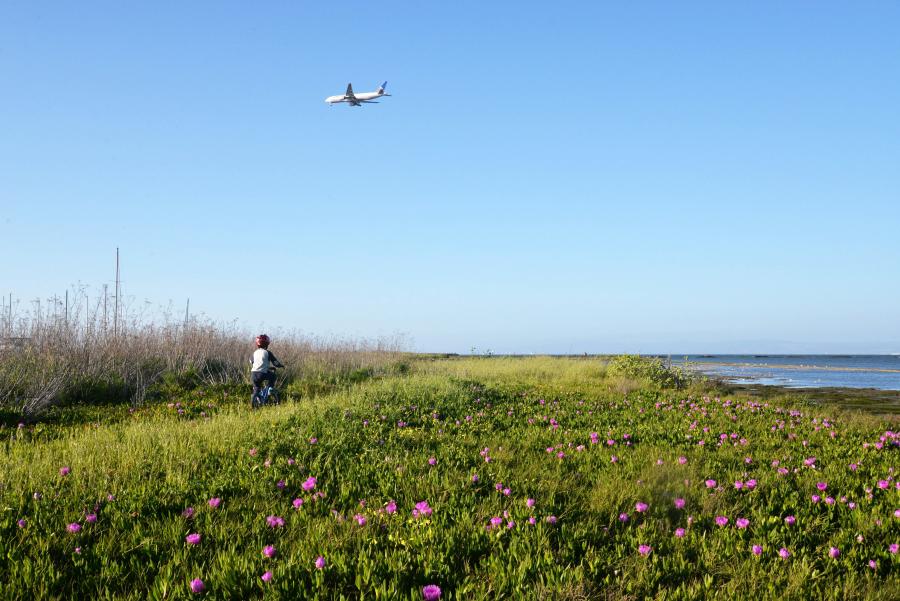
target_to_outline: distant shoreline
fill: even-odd
[[[717,366],[738,367],[760,367],[790,370],[814,370],[844,372],[894,373],[900,373],[900,369],[873,368],[845,367],[806,365],[763,363],[737,362],[678,361],[677,364],[692,369],[696,366],[709,366],[713,367]]]

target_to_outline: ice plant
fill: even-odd
[[[97,517],[96,513],[87,513],[85,517],[85,521],[92,524],[97,522]]]
[[[828,553],[830,558],[837,559],[840,555],[840,550],[836,547],[830,547],[830,548]]]
[[[790,515],[784,518],[784,520],[785,524],[791,526],[789,525],[794,525],[796,521],[796,518],[792,515]]]
[[[65,466],[60,468],[59,472],[61,476],[67,476],[70,472],[71,471],[69,467]]]
[[[779,551],[778,553],[780,557],[784,560],[788,559],[791,555],[790,551],[786,548],[782,547]]]
[[[426,601],[436,601],[440,598],[441,594],[441,590],[438,585],[430,584],[423,587],[422,591],[423,599]]]
[[[187,518],[185,519],[190,519],[194,516],[195,511],[193,507],[187,507],[182,513],[182,517]]]
[[[717,516],[715,519],[716,524],[720,527],[724,527],[728,524],[729,520],[726,516]]]
[[[685,529],[683,528],[677,528],[674,533],[676,537],[681,538],[685,536]]]
[[[196,594],[196,593],[200,593],[204,590],[205,586],[203,581],[199,578],[194,578],[190,583],[190,587],[192,592]]]
[[[217,497],[216,497],[209,499],[208,504],[209,507],[213,509],[217,509],[220,505],[221,503],[221,499]]]
[[[709,488],[715,488],[717,484],[716,480],[711,479],[707,479],[705,482],[706,487]]]
[[[283,518],[273,515],[271,515],[266,518],[267,525],[272,528],[283,527],[285,523]]]
[[[393,514],[396,512],[397,506],[395,500],[390,500],[385,507],[385,511],[389,514]]]
[[[637,502],[635,506],[636,511],[641,513],[646,511],[647,510],[649,506],[645,503],[641,502]]]
[[[736,526],[741,529],[745,529],[749,524],[750,523],[749,519],[743,518],[738,518],[735,523]]]
[[[761,555],[763,550],[761,546],[759,545],[753,545],[752,548],[752,553],[757,556]]]
[[[81,528],[82,528],[80,524],[76,522],[75,523],[71,523],[67,526],[67,530],[71,533],[76,533],[80,532]]]
[[[298,497],[294,499],[292,503],[293,507],[297,510],[301,509],[302,505],[303,505],[304,501],[303,499]]]
[[[268,545],[263,548],[262,554],[267,558],[274,558],[277,554],[275,546]]]
[[[267,583],[271,581],[273,577],[273,575],[271,571],[267,571],[262,574],[261,579],[263,582]]]
[[[684,508],[686,503],[685,499],[681,498],[676,498],[674,501],[674,505],[676,509],[682,509]]]
[[[324,556],[318,556],[314,563],[315,567],[320,570],[324,568],[326,564],[325,565],[325,560]]]
[[[638,551],[641,555],[646,556],[652,551],[652,547],[651,547],[647,545],[643,544],[638,547]]]
[[[432,512],[432,507],[431,509],[426,501],[423,501],[416,503],[415,508],[412,513],[414,518],[425,517],[431,516]]]
[[[314,490],[316,486],[317,482],[317,478],[311,476],[306,479],[301,485],[303,490],[308,492]]]
[[[201,541],[201,535],[198,533],[192,533],[187,535],[185,539],[188,544],[193,545],[198,545]]]
[[[533,498],[530,498],[526,499],[526,506],[530,508],[534,507],[535,503],[535,501]]]

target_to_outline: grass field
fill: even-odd
[[[899,599],[900,491],[896,419],[783,396],[769,401],[744,394],[718,396],[714,384],[683,384],[678,390],[655,370],[630,369],[595,359],[531,358],[422,359],[407,369],[313,398],[306,396],[253,413],[244,387],[197,389],[132,412],[118,411],[110,418],[3,428],[0,464],[0,598],[159,599],[338,598],[423,599],[461,599],[822,598]]]

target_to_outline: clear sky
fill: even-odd
[[[0,11],[0,291],[23,300],[52,296],[81,281],[95,292],[114,277],[115,247],[121,247],[124,289],[134,303],[183,304],[216,320],[235,321],[251,330],[282,327],[357,337],[407,333],[418,350],[468,352],[472,346],[497,352],[900,352],[900,2],[614,2],[199,2],[38,2],[5,0]],[[324,96],[342,93],[349,80],[357,91],[372,90],[384,79],[394,97],[360,108],[324,105]]]

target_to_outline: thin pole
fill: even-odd
[[[189,306],[190,300],[188,297],[186,305],[185,319],[184,326],[185,332],[187,332],[189,321]]]
[[[118,326],[117,328],[119,309],[119,280],[120,274],[119,253],[119,249],[117,246],[116,253],[116,261],[115,302],[114,325],[114,337],[117,337],[118,333]]]
[[[65,324],[67,328],[68,326],[68,306],[69,294],[67,289],[65,296]]]

